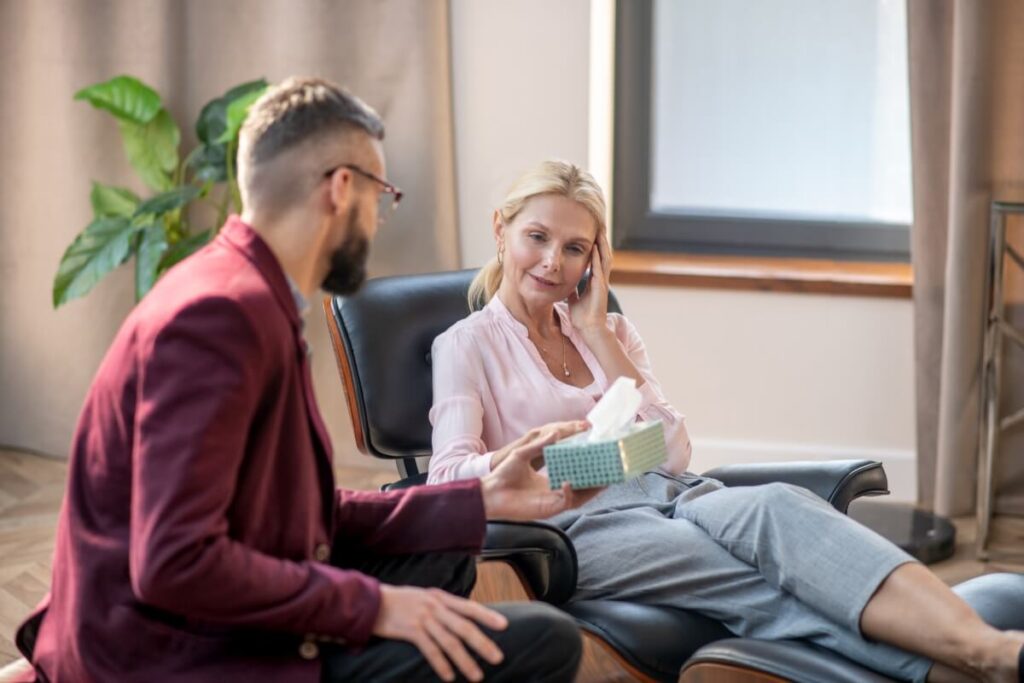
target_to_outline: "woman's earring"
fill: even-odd
[[[499,243],[497,254],[497,259],[499,266],[503,265],[504,244],[503,241]]]

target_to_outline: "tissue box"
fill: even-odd
[[[660,419],[648,422],[634,423],[616,439],[588,442],[584,433],[545,447],[543,451],[551,488],[559,489],[563,481],[568,481],[574,489],[588,488],[623,482],[657,466],[666,460],[667,454],[663,426]]]

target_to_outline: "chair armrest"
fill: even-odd
[[[404,479],[381,486],[381,491],[385,492],[404,489],[427,484],[427,473],[420,473],[408,477]]]
[[[717,467],[701,475],[720,480],[728,486],[751,486],[774,482],[790,483],[811,490],[841,512],[846,513],[849,503],[857,497],[888,494],[887,478],[881,463],[865,459],[852,460],[793,462],[754,464],[739,464]]]
[[[577,560],[574,547],[565,533],[556,527],[539,522],[488,521],[483,547],[480,557],[485,560],[502,560],[511,565],[532,598],[555,604],[566,603],[575,591],[577,575]],[[398,490],[426,484],[427,474],[421,473],[380,487],[382,491]]]
[[[508,562],[524,582],[526,590],[533,598],[556,605],[568,601],[575,591],[577,575],[577,560],[575,550],[570,540],[563,531],[553,526],[538,522],[488,521],[481,558]]]

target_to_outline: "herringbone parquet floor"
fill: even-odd
[[[54,531],[63,493],[66,469],[64,461],[0,449],[0,668],[19,657],[13,643],[13,632],[47,590],[50,578],[50,567]],[[951,584],[990,571],[1024,571],[1024,565],[1004,562],[980,563],[973,559],[973,527],[971,522],[956,520],[958,531],[957,551],[955,557],[931,567],[943,580]],[[387,471],[346,467],[337,469],[337,480],[349,488],[373,490],[396,477]],[[994,542],[1000,547],[1024,549],[1024,520],[1000,520],[995,529]]]
[[[16,628],[46,592],[50,579],[51,556],[56,523],[64,490],[66,469],[65,461],[0,449],[0,668],[20,656],[13,643],[13,635]],[[336,469],[337,479],[348,488],[375,490],[381,485],[396,479],[396,472],[346,467]]]
[[[8,451],[0,451],[0,666],[19,656],[12,642],[14,630],[46,591],[49,583],[52,547],[57,516],[63,494],[66,468],[63,461]]]

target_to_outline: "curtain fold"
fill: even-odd
[[[388,176],[407,193],[400,209],[379,232],[371,254],[370,273],[376,275],[448,269],[458,265],[451,112],[448,4],[445,0],[220,0],[211,3],[200,0],[0,0],[0,209],[0,444],[64,456],[84,394],[105,350],[133,302],[130,268],[122,266],[84,298],[53,311],[50,301],[51,281],[63,250],[92,217],[88,199],[91,179],[145,191],[124,158],[116,125],[109,116],[71,98],[83,86],[127,72],[156,87],[181,128],[185,153],[196,142],[192,127],[202,105],[234,85],[262,76],[273,82],[290,75],[318,75],[344,85],[368,101],[386,119]],[[341,462],[352,461],[351,430],[320,303],[315,301],[306,329],[314,350],[314,383]]]
[[[913,247],[919,503],[945,515],[971,514],[975,504],[980,405],[980,371],[983,351],[985,266],[990,201],[1024,201],[1024,4],[1015,0],[908,0],[908,15],[914,206]],[[997,459],[996,510],[1006,514],[1024,515],[1024,440],[1018,432],[1004,437]],[[1024,401],[1022,365],[1013,358],[1017,351],[1008,347],[1003,379],[1004,412]],[[1008,293],[1012,303],[1024,295],[1020,279],[1010,274]]]

